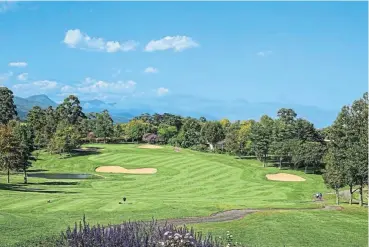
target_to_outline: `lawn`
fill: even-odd
[[[126,168],[156,168],[159,172],[148,175],[114,174],[99,173],[105,178],[80,180],[52,180],[37,178],[29,178],[29,185],[24,186],[22,175],[12,175],[10,185],[5,184],[6,177],[1,175],[0,194],[1,207],[0,214],[0,246],[12,245],[16,246],[23,241],[56,234],[78,221],[85,214],[90,223],[116,224],[126,220],[149,220],[153,217],[160,219],[193,216],[205,216],[222,210],[244,208],[312,208],[321,206],[312,202],[312,194],[316,192],[328,192],[320,176],[294,171],[282,171],[301,176],[307,180],[303,182],[282,182],[266,180],[265,174],[280,172],[275,168],[263,168],[260,162],[253,160],[239,159],[226,155],[202,153],[188,150],[174,152],[170,146],[159,149],[140,149],[135,145],[122,144],[118,145],[94,145],[102,148],[98,154],[82,155],[61,159],[57,155],[41,154],[31,170],[44,170],[48,173],[82,173],[97,174],[94,168],[104,165],[120,165]],[[342,211],[314,211],[262,212],[250,215],[241,220],[195,225],[199,230],[212,231],[219,235],[223,234],[230,229],[238,241],[259,246],[332,246],[347,246],[354,242],[358,246],[367,246],[367,211],[356,207],[347,207]],[[127,196],[127,204],[119,204],[123,196]],[[330,199],[324,203],[330,204],[334,201]]]

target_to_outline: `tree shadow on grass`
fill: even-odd
[[[73,150],[69,155],[63,157],[62,159],[66,159],[76,157],[84,156],[97,155],[101,154],[101,152],[96,149],[97,150],[93,149],[90,149],[86,150],[82,149],[77,149]]]
[[[29,172],[45,172],[49,170],[44,169],[30,169],[26,171]]]
[[[77,185],[80,183],[76,182],[67,182],[58,181],[54,182],[48,182],[32,183],[28,183],[26,184],[35,185]]]
[[[56,193],[63,194],[75,194],[79,192],[56,191],[58,190],[48,190],[36,188],[27,188],[27,184],[4,184],[0,183],[0,190],[16,191],[23,192],[45,193],[48,194],[58,194]]]

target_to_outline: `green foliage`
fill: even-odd
[[[168,143],[169,140],[177,135],[178,132],[176,127],[166,124],[160,124],[157,131],[159,136],[164,142],[164,143]]]
[[[17,115],[16,107],[14,103],[14,99],[13,92],[9,89],[6,87],[1,87],[0,85],[0,124],[6,124],[11,120],[16,119]]]
[[[138,119],[139,120],[135,119],[132,120],[126,124],[126,127],[125,132],[130,139],[138,141],[142,140],[142,136],[150,131],[150,124],[143,121],[144,120]]]
[[[180,145],[185,148],[187,148],[196,145],[200,143],[201,131],[201,126],[199,121],[193,118],[187,118],[184,122],[181,133],[183,135],[177,140],[181,140]]]
[[[21,146],[20,140],[14,135],[13,129],[9,124],[7,125],[0,124],[0,168],[7,171],[8,183],[10,182],[10,171],[19,169],[22,163],[23,159],[23,155],[22,153],[23,149]]]
[[[297,167],[300,166],[304,166],[305,168],[305,174],[307,171],[307,167],[311,166],[315,172],[316,168],[320,166],[322,160],[326,150],[325,146],[322,143],[318,142],[305,142],[299,141],[299,143],[298,144],[293,146],[292,149],[293,150],[292,161]]]
[[[69,153],[74,149],[79,147],[80,143],[80,139],[81,137],[79,132],[76,126],[71,125],[67,120],[66,121],[62,121],[58,124],[55,135],[54,135],[49,144],[48,148],[50,152],[56,153],[58,154]]]
[[[270,117],[266,116],[262,116],[261,121],[254,124],[253,124],[251,128],[250,137],[252,148],[259,160],[263,161],[264,167],[266,166],[266,162],[267,156],[269,152],[270,145],[272,141],[272,135],[273,121]]]
[[[24,172],[24,182],[27,183],[27,169],[32,165],[31,161],[36,159],[32,156],[32,151],[34,151],[34,138],[33,131],[31,127],[31,126],[17,122],[13,129],[13,134],[14,136],[17,140],[19,144],[18,148],[20,152],[21,156],[21,161],[20,159],[19,165],[23,167],[22,168]]]
[[[58,120],[66,120],[69,124],[74,125],[80,124],[85,117],[85,115],[82,110],[78,97],[74,96],[75,95],[71,95],[64,99],[63,103],[59,105],[56,109],[57,114],[58,116]]]
[[[94,132],[97,137],[101,137],[106,139],[108,137],[112,137],[114,132],[113,125],[113,121],[108,111],[106,110],[105,110],[101,113],[97,113],[96,116],[96,127]]]
[[[224,139],[224,131],[222,126],[219,122],[215,122],[211,121],[213,122],[205,122],[201,130],[201,137],[204,139],[207,144],[210,144],[211,149],[215,148],[213,146],[218,142]]]
[[[350,188],[351,196],[352,196],[353,186],[359,186],[360,200],[360,204],[363,205],[363,198],[362,194],[363,186],[367,184],[368,178],[368,95],[366,92],[362,98],[353,102],[352,106],[344,106],[333,124],[329,129],[328,133],[329,145],[329,151],[330,155],[328,160],[332,170],[336,168],[338,173],[344,173],[345,181]],[[330,172],[325,176],[336,173]]]

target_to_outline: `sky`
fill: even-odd
[[[46,94],[57,102],[72,93],[84,100],[98,99],[123,105],[128,100],[173,98],[182,96],[225,101],[239,100],[249,102],[275,102],[318,107],[324,109],[338,109],[363,95],[368,86],[368,6],[366,2],[7,2],[0,2],[0,84],[8,87],[18,96],[25,97],[36,94]],[[197,106],[189,101],[189,108]]]

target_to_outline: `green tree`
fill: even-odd
[[[220,123],[224,130],[225,130],[231,126],[231,124],[230,120],[226,119],[228,118],[224,118],[218,121],[220,122]]]
[[[107,137],[112,137],[113,133],[114,133],[113,126],[113,121],[108,111],[106,110],[105,110],[100,114],[101,113],[97,113],[96,118],[96,129],[95,133],[97,137],[103,137],[105,143]]]
[[[241,144],[239,140],[240,123],[238,122],[231,124],[225,136],[225,150],[229,153],[235,155],[236,155],[240,154]]]
[[[58,125],[55,134],[51,140],[48,147],[50,152],[57,153],[61,155],[65,153],[66,153],[70,154],[72,150],[79,147],[80,145],[80,137],[81,139],[80,133],[77,128],[76,126],[72,125],[67,121],[69,120],[62,120]]]
[[[20,147],[20,143],[18,139],[14,136],[13,129],[8,125],[6,125],[0,124],[0,165],[2,169],[7,171],[7,183],[10,183],[10,171],[13,170],[17,170],[22,162],[23,155],[22,155]]]
[[[214,150],[214,145],[218,142],[224,139],[224,131],[222,126],[221,123],[213,121],[205,122],[201,130],[201,136],[210,147],[211,150]]]
[[[200,117],[199,120],[202,124],[203,123],[207,122],[207,119],[204,117]]]
[[[13,93],[11,90],[6,87],[1,87],[0,85],[0,124],[6,124],[11,120],[16,119],[17,115],[16,106],[15,106],[13,98],[14,98]]]
[[[200,144],[200,140],[201,136],[200,131],[201,133],[201,126],[200,122],[196,119],[192,118],[188,118],[184,120],[184,125],[183,123],[181,134],[182,132],[182,140],[183,140],[180,145],[186,148]]]
[[[57,117],[56,112],[50,105],[45,111],[44,109],[44,125],[42,129],[43,129],[44,137],[46,138],[47,142],[48,143],[51,139],[52,138],[54,133],[55,133],[58,121]]]
[[[247,120],[239,123],[239,128],[237,141],[237,145],[239,145],[241,153],[244,154],[250,154],[251,150],[252,152],[251,144],[251,140],[250,136],[251,132],[251,128],[255,123],[255,121],[251,120]]]
[[[142,137],[146,132],[146,131],[148,128],[148,123],[147,123],[140,119],[133,119],[127,123],[125,133],[126,131],[127,136],[134,141],[135,139],[137,142],[138,143],[141,139],[142,141]]]
[[[337,163],[335,163],[335,158],[334,158],[332,153],[329,151],[326,156],[325,158],[326,162],[325,172],[323,173],[323,177],[324,181],[327,186],[327,187],[331,188],[335,190],[336,200],[336,204],[339,205],[340,201],[339,189],[345,186],[345,179],[343,166]]]
[[[75,95],[71,95],[64,99],[64,100],[56,109],[56,111],[58,115],[59,120],[67,120],[69,124],[74,125],[79,125],[85,117],[85,115],[82,110],[78,97],[74,96]]]
[[[176,136],[178,132],[176,127],[174,126],[169,125],[165,124],[160,124],[158,130],[158,134],[161,139],[166,143],[172,138]]]
[[[262,116],[262,117],[259,122],[255,123],[251,128],[250,137],[252,148],[256,154],[257,158],[263,162],[263,166],[266,167],[267,158],[272,140],[272,135],[273,121],[270,117],[266,116]]]
[[[318,142],[305,142],[299,141],[299,145],[295,145],[292,160],[296,165],[303,166],[305,167],[305,173],[307,173],[308,166],[312,166],[313,170],[315,171],[317,167],[321,165],[323,157],[325,153],[326,149],[324,145],[322,143]]]
[[[352,106],[344,106],[333,124],[328,130],[329,147],[332,163],[339,164],[344,167],[339,171],[344,173],[345,180],[350,188],[350,202],[352,202],[352,195],[355,191],[353,187],[358,186],[360,197],[360,205],[363,205],[363,198],[362,194],[363,188],[367,183],[368,177],[368,108],[368,95],[366,92],[362,98],[353,102]]]
[[[19,143],[19,150],[22,157],[21,158],[20,164],[22,167],[24,174],[24,183],[27,183],[27,170],[32,164],[31,162],[35,160],[35,159],[32,155],[32,151],[34,151],[34,137],[33,132],[31,126],[17,122],[14,128],[13,129],[13,133],[14,135],[17,139]]]
[[[39,147],[43,147],[47,146],[48,141],[47,140],[44,129],[47,124],[46,125],[46,120],[45,111],[44,111],[38,106],[34,106],[28,113],[26,123],[32,127],[34,135],[35,135],[35,145]]]

